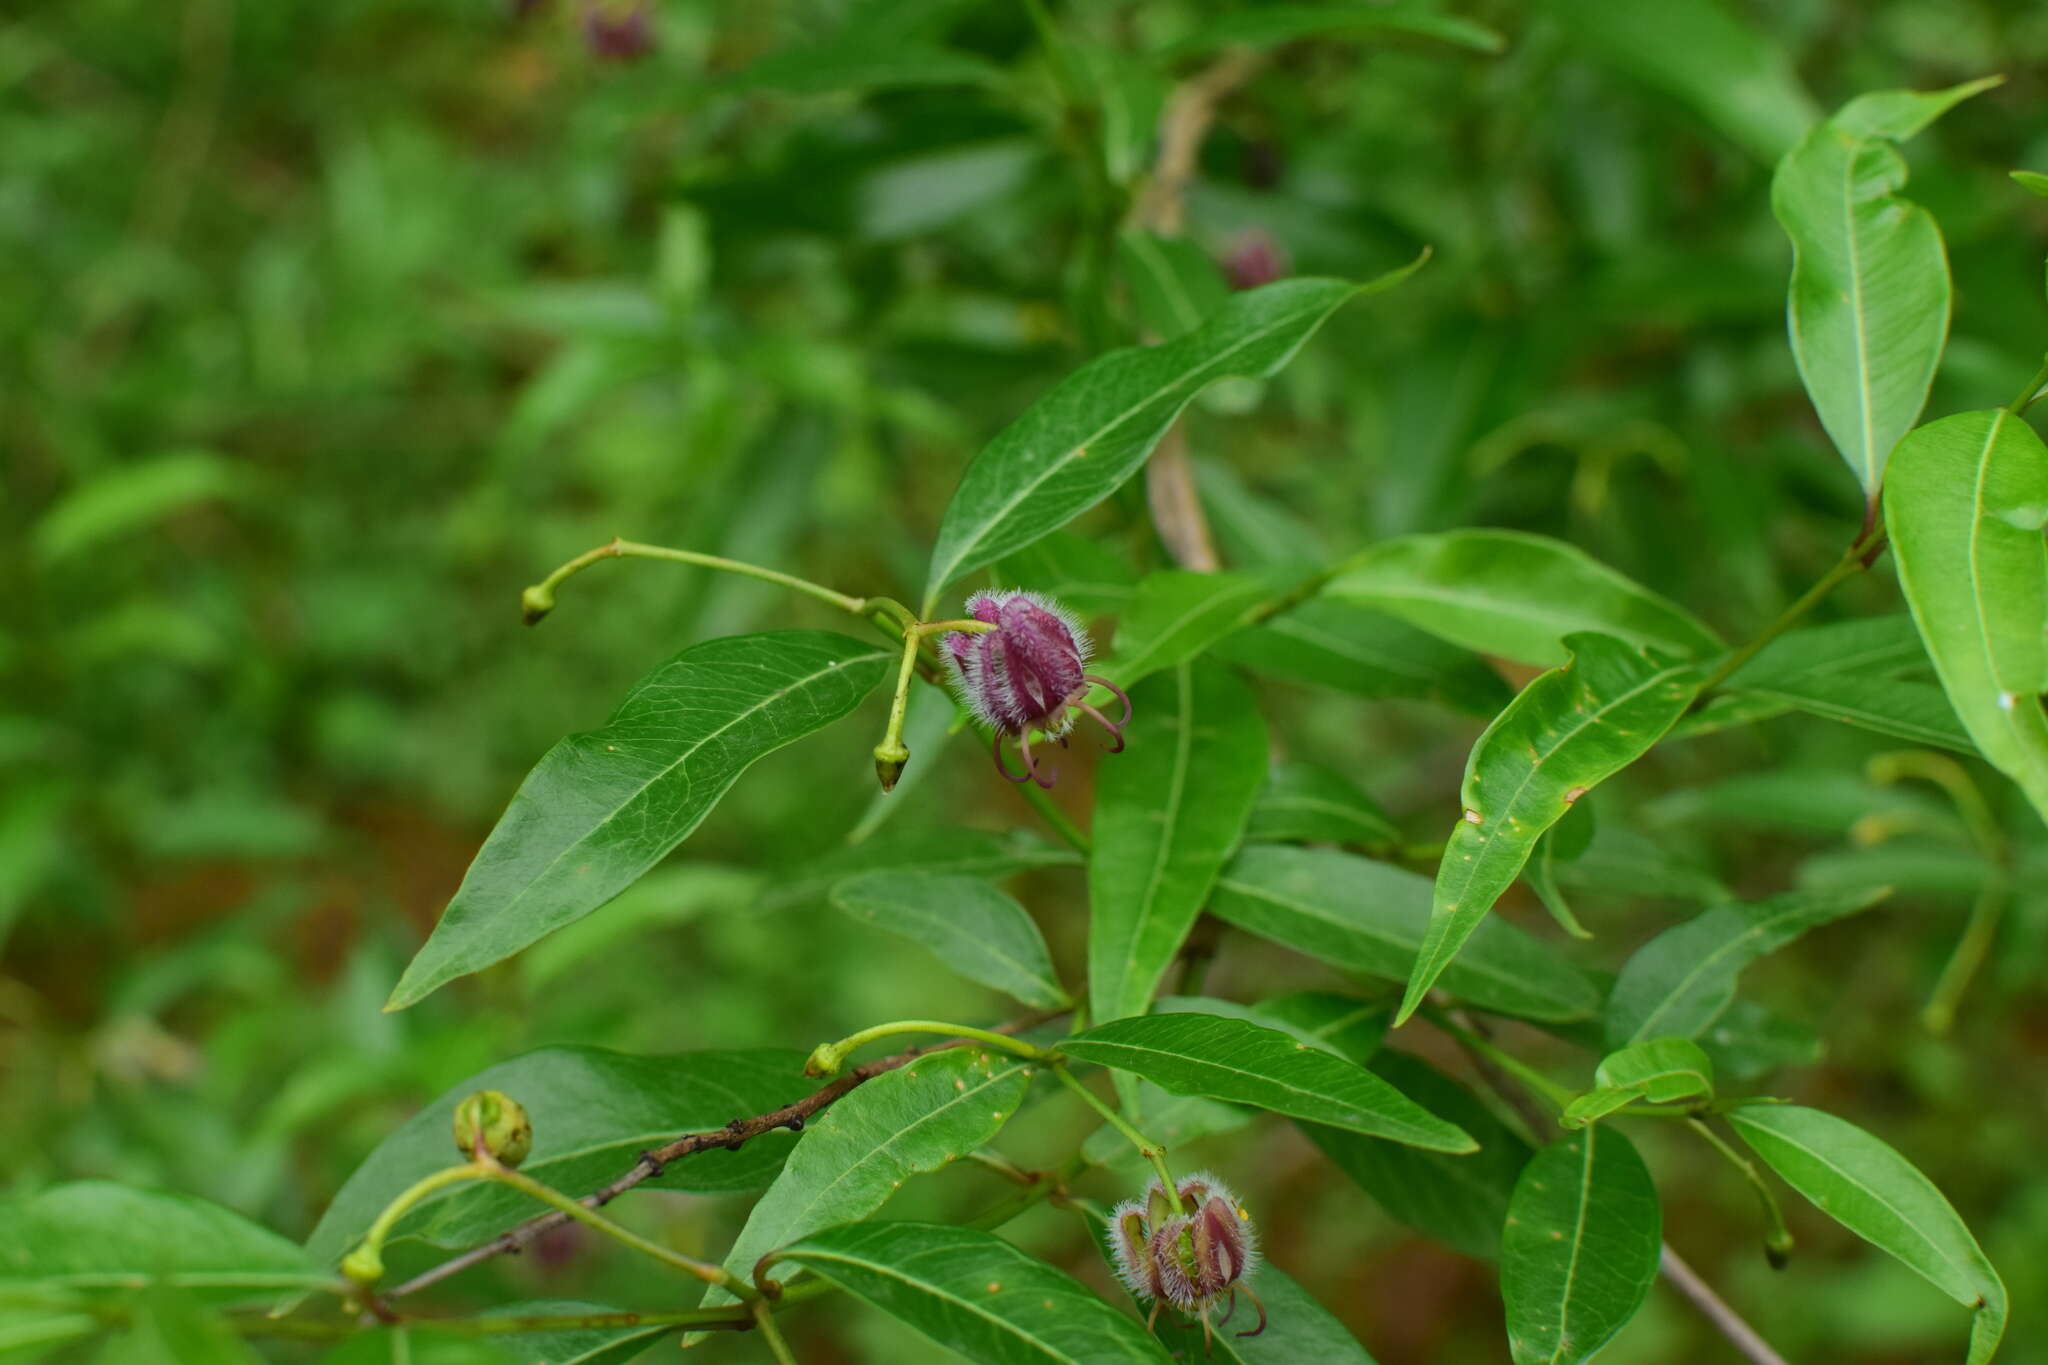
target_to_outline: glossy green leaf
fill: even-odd
[[[1610,1342],[1637,1312],[1658,1272],[1662,1240],[1660,1204],[1648,1171],[1625,1136],[1596,1126],[1537,1152],[1521,1172],[1511,1200],[1502,1243],[1501,1281],[1511,1353],[1516,1365],[1566,1365],[1588,1359]]]
[[[1293,279],[1236,294],[1197,330],[1164,345],[1116,350],[1075,371],[995,438],[969,465],[940,525],[925,593],[930,600],[961,575],[1023,547],[1099,502],[1132,475],[1188,402],[1212,381],[1229,376],[1260,377],[1280,368],[1334,310],[1356,296],[1396,285],[1422,263],[1418,261],[1364,285],[1339,280]]]
[[[1895,144],[1917,133],[1956,103],[1997,82],[1994,78],[1931,94],[1896,91],[1861,96],[1812,129],[1779,164],[1772,185],[1772,209],[1793,243],[1795,255],[1788,304],[1788,325],[1801,376],[1827,431],[1868,495],[1876,497],[1888,458],[1919,415],[1939,361],[1949,326],[1951,286],[1942,235],[1931,213],[1898,195],[1908,176]]]
[[[831,903],[851,917],[919,943],[963,976],[1004,992],[1032,1008],[1059,1008],[1071,1002],[1059,983],[1043,935],[1022,904],[980,878],[882,870],[848,878],[832,888]]]
[[[964,829],[933,829],[886,833],[852,846],[837,849],[797,868],[761,897],[762,910],[783,910],[812,903],[826,897],[832,887],[851,876],[882,871],[991,878],[1032,869],[1079,865],[1081,856],[1023,829],[999,833]]]
[[[802,1236],[872,1214],[911,1176],[935,1170],[990,1142],[1021,1103],[1029,1084],[1029,1068],[1017,1059],[963,1047],[943,1050],[865,1082],[808,1125],[774,1183],[757,1202],[723,1264],[744,1279],[761,1256]],[[724,1291],[712,1285],[702,1302],[708,1307],[734,1302]]]
[[[1246,1281],[1265,1306],[1267,1327],[1255,1335],[1239,1335],[1251,1329],[1242,1325],[1251,1307],[1241,1302],[1230,1324],[1216,1331],[1209,1349],[1204,1349],[1200,1324],[1181,1320],[1174,1313],[1162,1313],[1158,1326],[1159,1338],[1174,1351],[1173,1359],[1231,1362],[1241,1365],[1375,1365],[1372,1358],[1341,1322],[1300,1285],[1269,1262],[1258,1267]]]
[[[1253,575],[1166,570],[1151,574],[1139,582],[1119,621],[1113,657],[1099,670],[1127,689],[1146,677],[1197,657],[1211,646],[1242,628],[1253,614],[1275,596],[1275,587]]]
[[[1595,1088],[1569,1102],[1560,1119],[1565,1128],[1580,1128],[1638,1099],[1654,1105],[1698,1098],[1711,1098],[1714,1092],[1713,1063],[1698,1045],[1686,1038],[1665,1037],[1630,1045],[1606,1055],[1595,1070]]]
[[[535,1133],[523,1171],[576,1196],[599,1187],[632,1166],[639,1153],[686,1132],[716,1130],[735,1117],[766,1112],[801,1097],[816,1086],[802,1074],[803,1054],[790,1050],[705,1051],[665,1056],[637,1056],[591,1047],[549,1047],[493,1066],[446,1090],[387,1136],[342,1185],[309,1238],[306,1251],[321,1264],[333,1264],[354,1245],[389,1201],[417,1180],[458,1160],[451,1132],[454,1106],[465,1096],[486,1088],[509,1094],[527,1109]],[[441,1247],[469,1246],[540,1210],[529,1199],[503,1187],[473,1183],[450,1187],[427,1197],[396,1226],[397,1238],[419,1237]],[[780,1132],[756,1139],[739,1151],[709,1150],[672,1163],[644,1187],[707,1194],[758,1191],[770,1182],[794,1139]]]
[[[556,744],[522,783],[430,937],[395,988],[387,1009],[409,1006],[447,982],[496,962],[609,901],[685,839],[755,760],[847,714],[878,684],[894,660],[893,651],[824,631],[782,631],[712,640],[683,650],[639,681],[602,729],[571,735]]]
[[[1122,1365],[1126,1362],[1166,1362],[1166,1352],[1135,1322],[1068,1275],[991,1234],[974,1228],[911,1222],[876,1222],[843,1225],[812,1233],[782,1250],[776,1266],[803,1266],[871,1304],[967,1360],[995,1365]]]
[[[1739,1135],[1786,1182],[1851,1231],[1899,1259],[1958,1302],[1975,1311],[1968,1358],[1971,1365],[1990,1361],[2003,1335],[2009,1306],[2001,1279],[1956,1211],[1928,1178],[1895,1149],[1852,1123],[1821,1111],[1796,1105],[1757,1105],[1734,1109],[1726,1116]]]
[[[1266,773],[1266,726],[1248,689],[1220,666],[1203,663],[1183,666],[1140,685],[1132,694],[1134,717],[1126,733],[1128,751],[1104,762],[1099,771],[1090,871],[1089,990],[1097,1020],[1142,1013],[1208,897],[1218,872],[1236,846]]]
[[[1218,643],[1217,656],[1263,675],[1367,698],[1408,697],[1436,701],[1471,714],[1492,715],[1513,695],[1505,682],[1483,660],[1393,616],[1337,597],[1319,596]]]
[[[1917,429],[1899,445],[1885,491],[1886,521],[1902,586],[1925,645],[1954,709],[1985,758],[2020,785],[2038,812],[2048,819],[2048,723],[2039,700],[2048,685],[2048,557],[2041,530],[2048,519],[2048,448],[2025,422],[2002,410],[1960,414]]]
[[[1383,849],[1399,844],[1402,836],[1385,812],[1350,780],[1326,768],[1302,760],[1277,764],[1250,815],[1244,837],[1246,844],[1294,842],[1343,844]]]
[[[1391,865],[1336,851],[1261,846],[1247,848],[1223,871],[1209,909],[1237,927],[1353,973],[1397,982],[1406,980],[1429,928],[1430,879]],[[1439,984],[1462,1001],[1495,1012],[1549,1022],[1590,1017],[1599,1008],[1600,994],[1590,980],[1541,941],[1494,917],[1476,928],[1464,949],[1446,968]]]
[[[1118,238],[1118,255],[1123,275],[1130,287],[1140,329],[1152,340],[1170,340],[1191,331],[1226,302],[1231,291],[1218,264],[1197,244],[1185,237],[1166,237],[1139,230],[1128,230]]]
[[[1369,547],[1325,588],[1326,595],[1365,603],[1397,615],[1420,629],[1470,649],[1537,665],[1556,665],[1567,657],[1566,637],[1577,632],[1601,632],[1632,644],[1693,658],[1715,654],[1722,644],[1688,612],[1563,542],[1519,532],[1473,529],[1398,538]]]
[[[1474,1095],[1418,1058],[1387,1048],[1370,1059],[1369,1069],[1434,1113],[1458,1124],[1480,1144],[1476,1152],[1455,1156],[1312,1124],[1301,1124],[1302,1130],[1327,1158],[1393,1217],[1464,1254],[1483,1259],[1497,1259],[1511,1193],[1532,1150]]]
[[[1762,161],[1776,161],[1806,130],[1820,113],[1797,79],[1790,54],[1731,12],[1723,0],[1660,0],[1654,7],[1623,0],[1548,0],[1543,9],[1560,21],[1573,44],[1605,63],[1681,101]]]
[[[1606,1017],[1607,1043],[1616,1049],[1657,1037],[1694,1038],[1720,1016],[1733,998],[1738,977],[1746,964],[1795,940],[1810,929],[1864,910],[1883,898],[1884,890],[1859,887],[1840,891],[1791,892],[1755,903],[1721,905],[1650,939],[1625,964],[1609,996]]]
[[[1470,755],[1462,791],[1464,813],[1447,842],[1435,883],[1427,935],[1411,976],[1399,1019],[1410,1016],[1465,941],[1520,873],[1540,835],[1563,816],[1575,800],[1647,751],[1675,723],[1695,694],[1699,680],[1696,668],[1658,660],[1605,635],[1584,634],[1571,637],[1572,663],[1535,678],[1482,735]]]
[[[79,1290],[140,1289],[161,1278],[209,1299],[235,1300],[327,1281],[306,1252],[283,1237],[227,1209],[191,1196],[135,1189],[95,1179],[54,1186],[39,1193],[0,1201],[0,1297],[51,1296]]]
[[[1428,1113],[1378,1077],[1349,1062],[1276,1030],[1244,1020],[1197,1014],[1164,1014],[1110,1021],[1063,1041],[1060,1049],[1075,1058],[1136,1074],[1175,1094],[1196,1094],[1441,1151],[1471,1151],[1476,1144],[1462,1130]]]

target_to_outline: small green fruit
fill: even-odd
[[[478,1146],[504,1166],[517,1167],[531,1150],[532,1128],[526,1112],[516,1101],[499,1091],[481,1091],[468,1096],[457,1105],[453,1119],[454,1141],[459,1152],[466,1157],[474,1157]]]

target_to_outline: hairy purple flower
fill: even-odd
[[[1057,773],[1042,768],[1032,752],[1029,736],[1032,729],[1064,746],[1076,713],[1087,713],[1113,737],[1112,754],[1124,748],[1122,730],[1131,717],[1129,697],[1109,681],[1084,671],[1090,651],[1087,635],[1074,618],[1050,599],[1026,591],[978,592],[966,601],[968,616],[993,628],[979,633],[955,631],[943,636],[941,653],[953,675],[959,692],[976,717],[993,729],[996,768],[1011,782],[1035,781],[1042,787],[1051,788]],[[1123,704],[1123,717],[1113,722],[1086,700],[1092,685],[1103,687]],[[1006,736],[1016,740],[1024,767],[1022,775],[1009,771],[1001,749]]]
[[[1266,1328],[1264,1304],[1244,1281],[1257,1263],[1257,1238],[1249,1215],[1229,1189],[1210,1175],[1203,1173],[1183,1178],[1177,1186],[1184,1212],[1176,1212],[1167,1200],[1164,1186],[1154,1179],[1142,1200],[1123,1201],[1110,1215],[1110,1245],[1119,1276],[1135,1298],[1152,1303],[1151,1323],[1164,1303],[1201,1320],[1206,1346],[1211,1332],[1209,1309],[1227,1296],[1230,1304],[1216,1325],[1229,1322],[1239,1289],[1251,1298],[1259,1314],[1258,1326],[1237,1335],[1256,1336]]]

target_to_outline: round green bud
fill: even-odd
[[[456,1148],[465,1157],[475,1156],[478,1146],[504,1166],[517,1167],[531,1150],[532,1128],[526,1112],[516,1101],[499,1091],[481,1091],[468,1096],[456,1106],[453,1119],[453,1133]]]

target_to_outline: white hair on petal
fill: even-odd
[[[1115,1206],[1110,1213],[1108,1237],[1116,1273],[1129,1292],[1142,1301],[1148,1301],[1156,1297],[1142,1243],[1134,1248],[1126,1240],[1123,1227],[1124,1218],[1136,1214],[1143,1228],[1144,1207],[1139,1200],[1126,1200]]]

